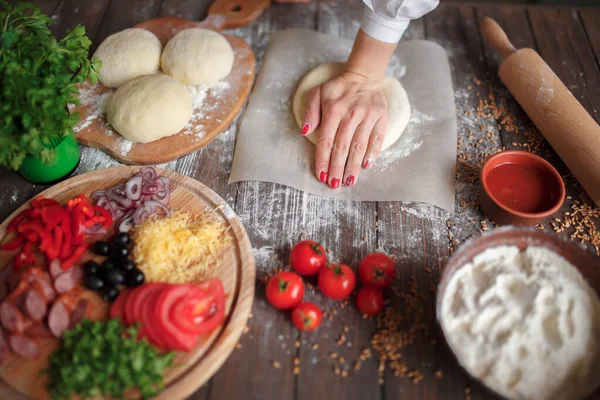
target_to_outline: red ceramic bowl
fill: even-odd
[[[481,184],[479,199],[482,210],[492,219],[501,225],[536,225],[545,218],[555,213],[560,209],[565,197],[565,186],[559,173],[552,165],[542,158],[528,152],[522,151],[509,150],[500,152],[490,157],[483,166],[480,174]]]

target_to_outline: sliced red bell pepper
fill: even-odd
[[[59,226],[54,229],[53,241],[46,251],[47,257],[52,260],[59,257],[63,240],[63,229]]]
[[[84,242],[83,241],[73,252],[73,253],[62,262],[61,267],[64,270],[69,270],[78,261],[88,248],[89,247],[88,243]]]
[[[52,205],[54,206],[45,207],[41,209],[41,216],[42,220],[45,224],[45,231],[48,232],[52,231],[64,218],[64,215],[67,213],[62,206],[58,205]]]
[[[67,212],[64,219],[61,223],[61,225],[64,234],[59,256],[61,260],[64,260],[70,256],[72,252],[72,243],[71,222],[71,218]]]
[[[97,205],[93,205],[93,207],[94,211],[104,218],[104,223],[103,227],[106,229],[109,229],[113,222],[113,219],[111,213],[109,213],[106,209],[102,207]]]
[[[78,196],[72,199],[67,202],[67,211],[72,211],[76,206],[81,205],[88,206],[86,207],[91,208],[91,205],[88,199],[83,194],[79,194]]]
[[[31,207],[34,209],[40,209],[57,205],[61,206],[60,205],[56,200],[43,197],[44,196],[38,196],[38,197],[32,200],[31,203]]]
[[[43,239],[47,235],[42,224],[40,220],[32,220],[24,222],[17,227],[17,231],[22,234],[30,231],[36,234],[39,238]]]
[[[39,235],[32,231],[26,231],[22,233],[22,234],[28,242],[38,242],[40,239]]]
[[[24,265],[25,264],[30,264],[35,262],[35,257],[33,253],[33,244],[34,243],[30,242],[25,243],[22,253],[23,257],[22,261]]]
[[[8,233],[16,231],[18,226],[19,225],[24,221],[29,218],[31,214],[31,210],[29,209],[25,209],[20,213],[12,219],[7,228]]]
[[[102,224],[104,227],[105,222],[105,218],[102,216],[96,215],[88,219],[84,222],[85,227],[88,228],[98,224]]]
[[[22,268],[23,264],[23,260],[24,256],[23,253],[19,253],[15,258],[14,265],[13,263],[13,268],[14,270],[18,270]]]
[[[71,217],[71,223],[72,245],[77,245],[82,244],[85,233],[86,228],[85,223],[86,219],[81,209],[81,206],[78,206],[73,209]]]
[[[10,251],[10,250],[14,250],[22,246],[25,241],[25,239],[22,235],[18,235],[11,241],[3,244],[0,248],[0,249]]]

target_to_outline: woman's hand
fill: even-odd
[[[304,136],[320,129],[316,150],[315,172],[317,179],[335,189],[340,187],[340,183],[352,187],[357,181],[361,168],[368,168],[373,165],[380,152],[387,124],[388,114],[387,102],[381,87],[381,79],[376,79],[347,70],[332,80],[311,90],[307,100],[304,121],[301,132]]]

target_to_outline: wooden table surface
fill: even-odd
[[[219,372],[190,398],[197,399],[464,399],[489,399],[495,397],[461,371],[440,339],[435,316],[435,290],[440,273],[453,249],[466,239],[493,226],[479,211],[476,199],[478,184],[476,170],[488,155],[502,148],[525,148],[544,156],[558,168],[566,182],[569,196],[562,211],[568,211],[582,193],[570,173],[536,131],[497,77],[499,58],[483,42],[476,25],[482,15],[494,16],[517,47],[534,47],[598,122],[600,115],[600,10],[517,6],[483,6],[443,2],[434,12],[411,24],[402,40],[425,39],[437,42],[446,49],[451,63],[458,117],[459,148],[455,215],[421,204],[393,202],[347,202],[322,198],[280,185],[260,182],[227,183],[239,119],[207,148],[160,167],[174,170],[207,184],[231,204],[246,227],[256,254],[258,275],[264,277],[287,262],[290,247],[303,236],[321,241],[331,250],[330,258],[355,266],[363,255],[378,249],[394,254],[398,261],[398,278],[394,290],[386,295],[400,323],[380,326],[377,343],[388,338],[388,357],[396,346],[402,356],[393,363],[396,372],[370,343],[378,328],[377,320],[363,319],[353,306],[332,310],[322,326],[315,333],[300,333],[293,328],[286,313],[277,312],[266,303],[263,284],[257,280],[257,294],[247,333]],[[77,23],[84,23],[95,47],[108,35],[150,18],[173,15],[197,20],[203,19],[211,0],[35,0],[54,19],[54,34],[61,35]],[[303,5],[273,5],[257,22],[247,27],[229,32],[250,42],[260,64],[272,31],[302,27],[352,39],[357,31],[363,7],[359,0],[319,1]],[[0,170],[0,221],[46,186],[29,184],[12,172]],[[119,164],[96,150],[83,148],[78,174]],[[336,305],[311,289],[306,297],[329,309]],[[491,96],[504,108],[495,112],[485,111]],[[364,358],[358,371],[353,366],[369,348],[373,356]],[[544,222],[544,229],[552,233],[551,221]],[[559,234],[567,236],[574,231],[572,226]],[[597,227],[598,217],[587,220]]]

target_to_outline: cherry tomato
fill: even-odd
[[[395,262],[389,257],[382,253],[371,253],[363,258],[359,266],[359,276],[361,281],[366,285],[372,286],[381,289],[388,287],[393,281],[395,274]]]
[[[318,283],[319,287],[325,296],[337,300],[342,300],[348,297],[355,287],[356,283],[355,275],[352,269],[346,265],[340,264],[332,264],[322,268],[319,272],[318,279]]]
[[[319,307],[313,303],[309,302],[302,302],[293,309],[292,314],[292,321],[296,328],[302,331],[312,331],[316,329],[320,324],[322,320],[322,313]]]
[[[305,241],[298,242],[292,249],[290,253],[290,264],[293,269],[300,274],[305,275],[316,275],[322,267],[326,265],[326,254],[324,248],[317,242],[309,240],[303,240]]]
[[[365,314],[369,316],[373,316],[378,314],[382,311],[384,302],[383,296],[380,289],[371,286],[367,286],[360,289],[357,294],[356,299],[356,303],[357,307],[361,314]]]
[[[280,272],[271,277],[266,287],[266,295],[267,299],[272,306],[278,309],[290,309],[300,303],[303,297],[305,288],[301,277],[297,274],[293,272]]]

